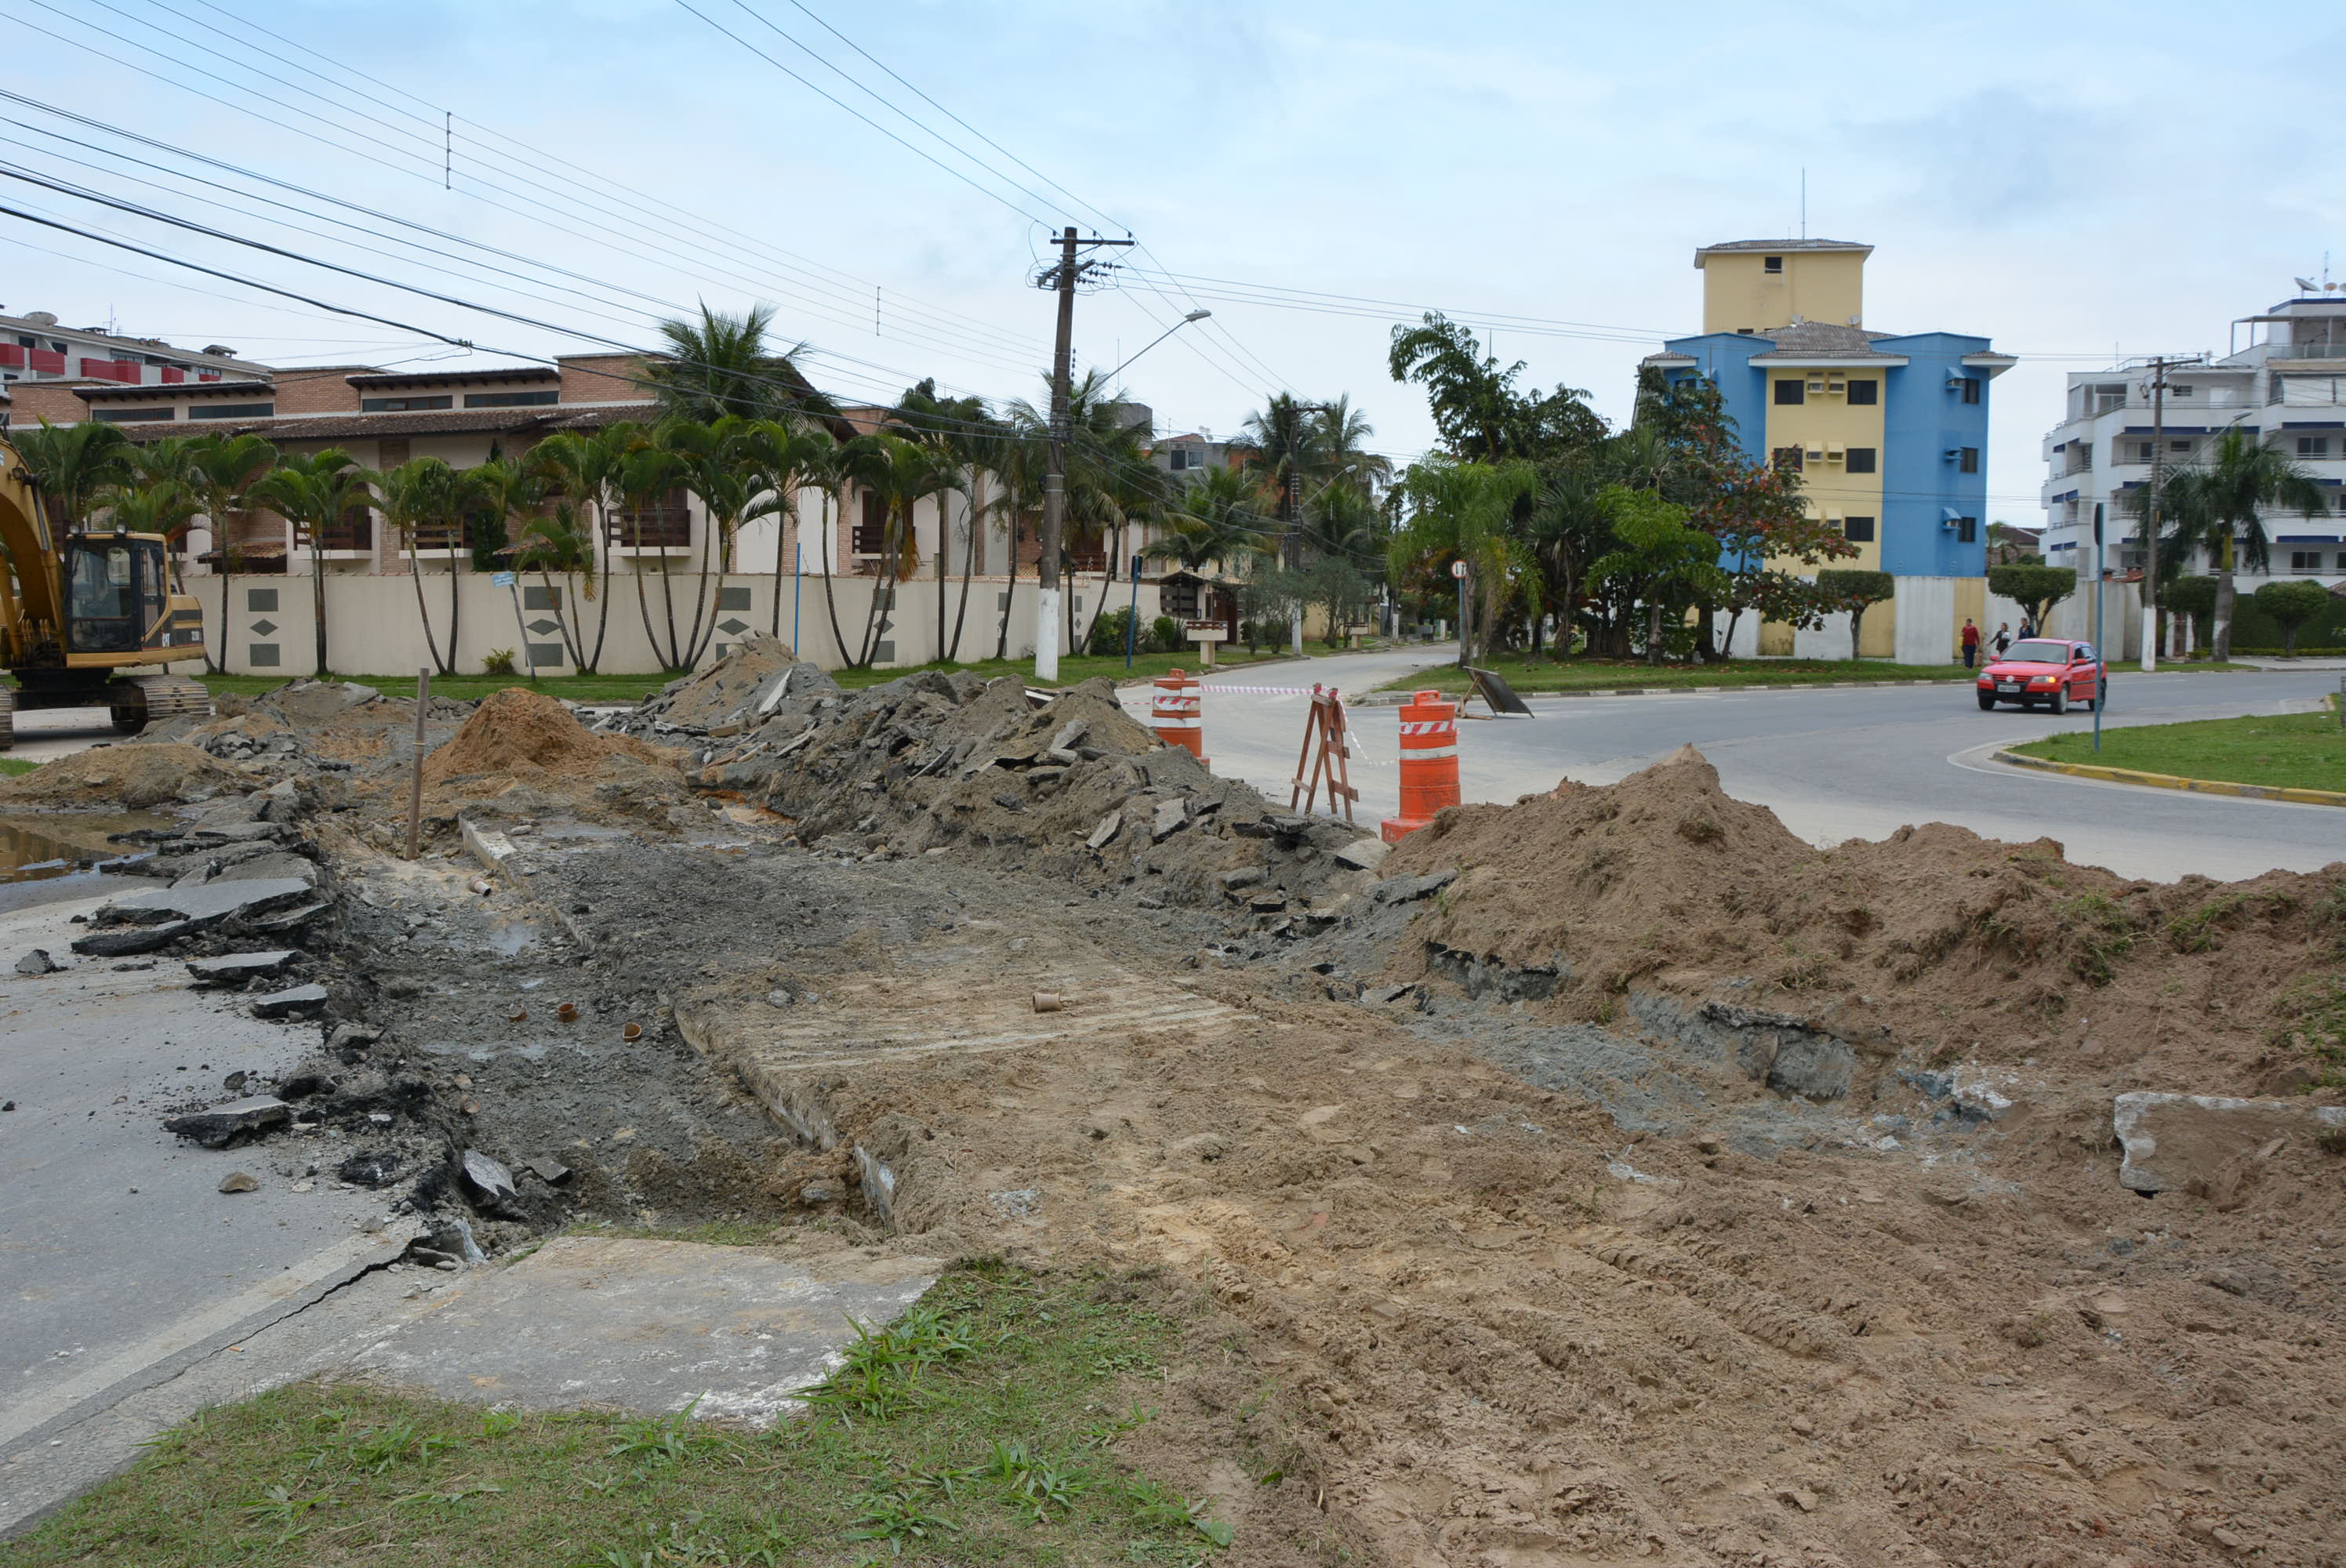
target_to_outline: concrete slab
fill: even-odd
[[[291,877],[217,882],[192,887],[158,889],[124,897],[98,911],[95,918],[102,923],[157,923],[181,920],[199,929],[240,915],[260,915],[306,898],[312,891],[312,881]]]
[[[791,1394],[816,1383],[842,1363],[841,1348],[854,1339],[848,1319],[873,1326],[892,1321],[933,1283],[940,1263],[928,1257],[870,1260],[851,1252],[824,1275],[759,1249],[682,1242],[576,1236],[555,1238],[515,1264],[471,1272],[354,1358],[353,1368],[392,1385],[420,1389],[443,1397],[541,1409],[607,1408],[661,1414],[695,1405],[696,1415],[767,1425],[796,1412]]]

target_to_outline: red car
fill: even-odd
[[[2042,702],[2056,714],[2066,713],[2072,702],[2099,705],[2106,701],[2108,671],[2091,643],[2037,637],[2014,642],[2004,654],[1987,662],[1977,678],[1977,701],[1982,711],[1993,710],[2001,700],[2033,708]]]

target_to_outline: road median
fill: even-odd
[[[2002,748],[1992,753],[1992,759],[2007,765],[2089,779],[2179,791],[2346,808],[2346,792],[2298,787],[2270,786],[2208,779],[2086,763],[2071,763],[2031,756]]]

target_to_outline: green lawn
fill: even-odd
[[[2013,748],[2021,753],[2064,762],[2083,763],[2188,778],[2258,785],[2346,791],[2346,736],[2334,712],[2238,718],[2105,729],[2099,752],[2094,750],[2090,733],[2066,733]]]
[[[311,1381],[203,1413],[157,1441],[138,1464],[0,1549],[4,1568],[107,1561],[163,1568],[358,1563],[400,1568],[466,1563],[529,1568],[681,1563],[720,1565],[908,1562],[1198,1564],[1232,1539],[1229,1526],[1117,1459],[1115,1440],[1155,1418],[1147,1400],[1182,1341],[1175,1288],[1144,1277],[1039,1275],[984,1265],[951,1272],[892,1329],[860,1341],[801,1419],[765,1433],[617,1415],[507,1411]]]
[[[1972,681],[1977,672],[1960,664],[1910,666],[1882,660],[1746,659],[1718,665],[1648,665],[1642,662],[1577,658],[1564,661],[1508,656],[1484,667],[1495,670],[1519,694],[1614,689],[1704,687],[1741,687],[1813,685],[1843,681]],[[1386,683],[1384,690],[1412,690],[1428,687],[1454,694],[1467,690],[1467,677],[1455,667],[1444,665]],[[2247,667],[2200,663],[2188,667],[2192,671],[2237,669]],[[2138,664],[2115,663],[2110,667],[2115,674],[2138,673]],[[2169,662],[2161,670],[2182,668]]]
[[[38,764],[32,761],[17,759],[0,757],[0,777],[21,775],[32,771]]]

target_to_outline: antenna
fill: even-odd
[[[1807,239],[1806,171],[1804,167],[1800,169],[1800,238],[1804,240]]]

